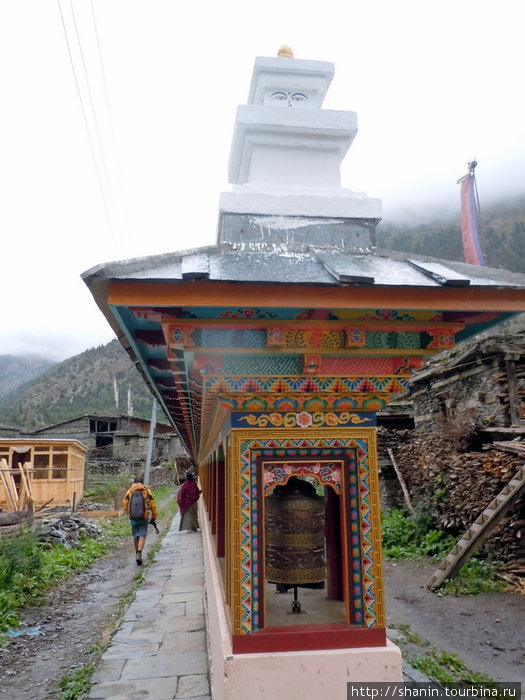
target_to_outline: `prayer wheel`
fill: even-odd
[[[316,495],[314,486],[305,481],[293,476],[285,486],[276,488],[274,492],[265,499],[266,541],[266,577],[268,581],[286,587],[298,586],[312,588],[323,588],[326,577],[325,533],[325,513],[323,497]]]

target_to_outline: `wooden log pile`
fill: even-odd
[[[512,478],[525,460],[521,453],[492,448],[485,452],[458,452],[456,439],[442,435],[417,433],[413,431],[391,431],[378,428],[378,449],[380,456],[391,449],[397,465],[407,486],[414,505],[419,504],[431,513],[437,529],[443,529],[455,535],[462,534]],[[507,563],[509,575],[516,571],[519,576],[525,561],[525,497],[521,498],[514,503],[486,542],[487,548],[500,560]]]

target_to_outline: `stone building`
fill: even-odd
[[[21,432],[19,428],[2,424],[0,424],[0,438],[14,438],[19,437],[20,433]]]
[[[36,437],[56,437],[80,441],[88,450],[87,459],[89,465],[97,461],[134,463],[146,459],[150,428],[150,420],[131,416],[114,414],[106,415],[88,414],[40,429],[30,434]],[[155,429],[152,456],[152,461],[173,463],[178,458],[186,455],[179,438],[171,426],[157,422]]]
[[[413,403],[415,428],[422,432],[434,432],[449,423],[463,424],[466,431],[475,434],[488,434],[501,435],[525,432],[525,331],[512,335],[492,335],[463,345],[430,360],[422,370],[415,373],[411,380],[409,397]]]

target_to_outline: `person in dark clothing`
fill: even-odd
[[[177,496],[177,502],[180,510],[181,518],[179,530],[187,530],[191,532],[196,532],[199,526],[197,507],[197,503],[201,492],[191,472],[186,475],[186,479],[179,489]]]

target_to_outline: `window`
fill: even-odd
[[[53,454],[53,458],[52,479],[67,479],[67,472],[68,458],[67,454]]]
[[[49,463],[49,452],[44,454],[35,454],[34,459],[34,479],[37,480],[48,479]]]

